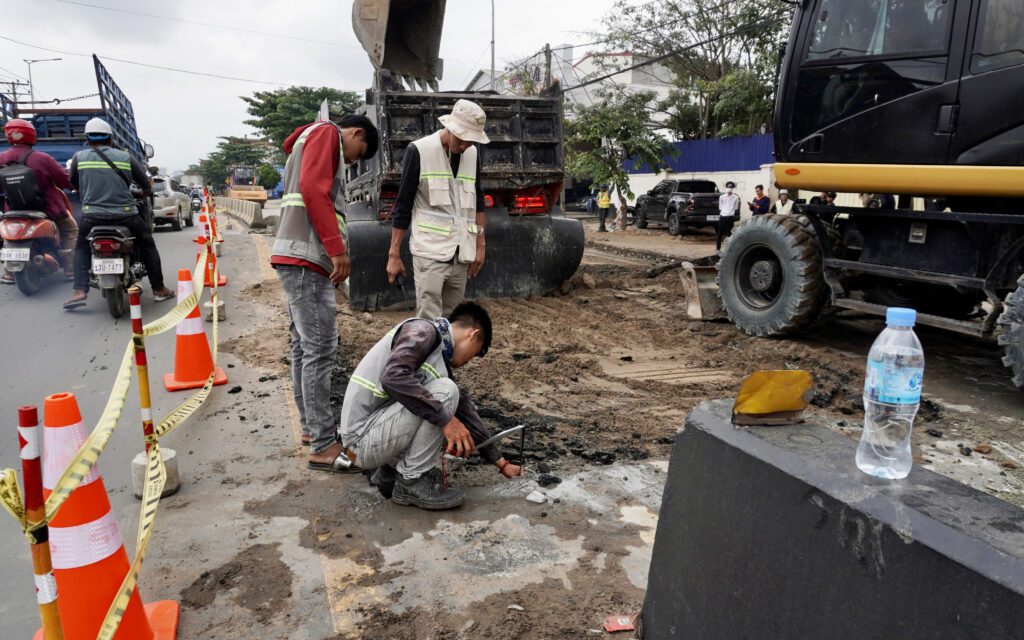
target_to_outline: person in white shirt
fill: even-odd
[[[726,183],[726,192],[721,195],[719,201],[719,218],[716,230],[716,250],[720,250],[723,239],[731,233],[735,220],[738,216],[740,205],[740,196],[734,193],[735,183],[731,181]]]
[[[779,193],[779,199],[772,207],[771,212],[774,213],[787,215],[793,213],[793,202],[789,198],[789,191],[783,188]]]

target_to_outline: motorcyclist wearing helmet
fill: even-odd
[[[82,203],[82,216],[74,260],[75,294],[63,304],[65,309],[73,309],[86,304],[89,287],[89,261],[91,253],[88,237],[93,227],[103,225],[117,225],[127,227],[134,237],[153,289],[154,298],[159,301],[175,297],[175,292],[165,287],[159,254],[149,226],[145,221],[129,186],[133,181],[148,199],[152,194],[151,182],[145,167],[124,151],[111,147],[112,131],[110,125],[100,118],[93,118],[86,124],[85,131],[89,147],[73,156],[69,181],[79,190]]]
[[[4,133],[12,148],[0,153],[0,166],[12,163],[24,164],[34,172],[39,191],[45,203],[44,213],[56,224],[60,233],[62,249],[61,253],[65,276],[69,278],[73,276],[72,257],[78,234],[78,227],[71,213],[67,198],[62,189],[71,189],[67,171],[49,155],[43,152],[32,150],[37,138],[35,129],[31,122],[21,119],[10,119],[4,126]],[[13,283],[13,278],[5,272],[0,280],[8,284]],[[4,210],[10,210],[9,204],[5,203]]]

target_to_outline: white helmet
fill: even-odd
[[[109,124],[104,120],[95,116],[87,122],[84,131],[87,136],[106,137],[112,137],[112,130]]]

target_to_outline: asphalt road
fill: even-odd
[[[42,421],[44,397],[50,394],[68,391],[76,394],[87,430],[91,430],[106,403],[118,364],[131,335],[129,314],[116,321],[109,314],[98,291],[91,292],[88,306],[67,313],[60,305],[72,292],[72,286],[55,275],[43,290],[28,299],[14,286],[0,287],[0,326],[3,330],[0,363],[0,447],[0,468],[16,468],[20,479],[19,450],[16,431],[18,406],[37,404]],[[28,545],[13,519],[0,510],[0,546],[4,560],[0,582],[0,617],[6,638],[29,638],[38,626],[38,621]],[[125,542],[132,553],[139,505],[131,494],[130,459],[143,448],[137,388],[133,382],[119,425],[99,464]],[[162,416],[182,401],[184,394],[171,395],[162,388],[162,376],[173,369],[174,331],[147,340],[155,416]],[[156,237],[167,287],[175,289],[178,268],[194,267],[196,252],[193,227],[175,233],[166,226],[157,228]],[[148,280],[143,282],[143,319],[153,320],[174,307],[174,301],[154,302]],[[167,440],[173,449],[176,433]]]

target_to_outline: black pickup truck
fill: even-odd
[[[637,228],[644,229],[651,223],[666,223],[670,235],[679,235],[686,226],[695,227],[713,226],[717,222],[719,213],[718,204],[720,194],[714,182],[702,180],[665,179],[646,194],[640,196],[636,203],[634,215]]]

